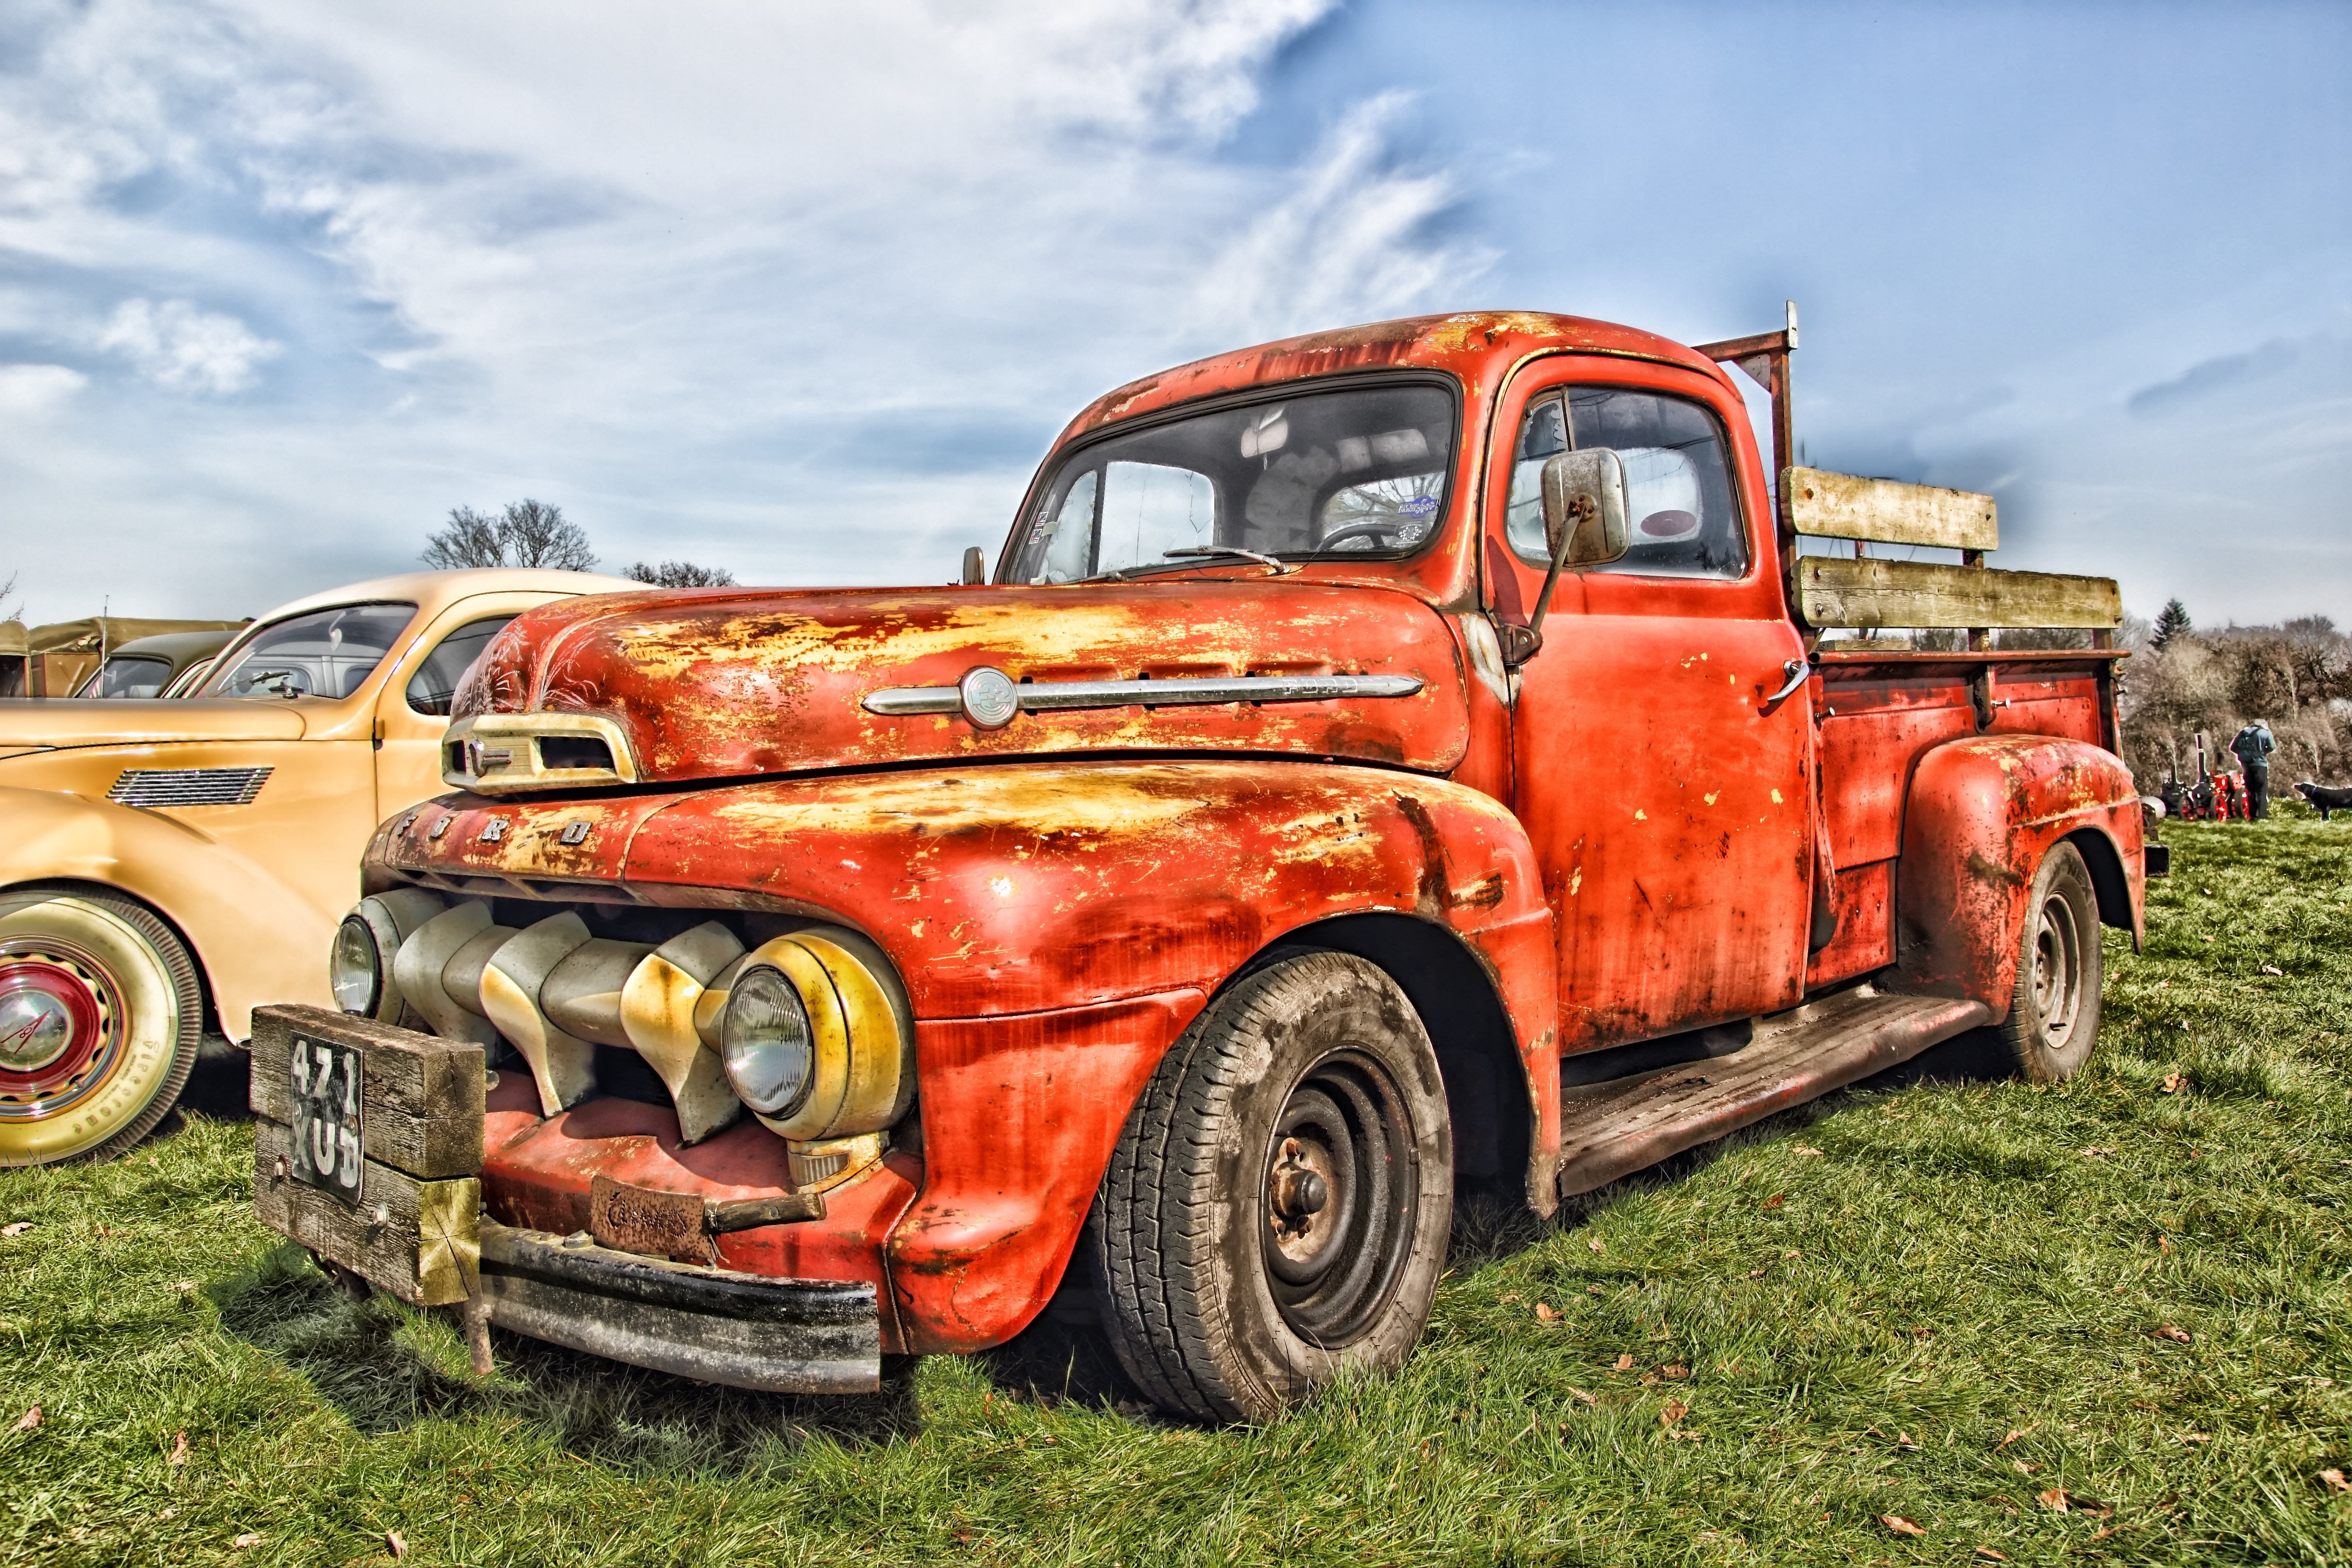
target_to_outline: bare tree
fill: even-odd
[[[429,536],[422,559],[436,570],[475,567],[524,567],[587,572],[597,563],[584,531],[562,516],[560,507],[528,499],[509,503],[495,517],[465,507],[452,508],[446,526]]]
[[[635,581],[666,588],[685,588],[736,585],[737,580],[731,573],[722,568],[709,567],[688,562],[666,560],[656,565],[640,561],[625,568],[624,574]]]
[[[7,621],[20,618],[23,608],[21,600],[16,599],[15,592],[17,580],[17,574],[11,572],[5,582],[0,582],[0,621]]]

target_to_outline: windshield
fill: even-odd
[[[151,656],[110,656],[76,695],[84,698],[118,699],[144,699],[157,696],[172,676],[169,661]]]
[[[1022,536],[1011,570],[1014,583],[1054,584],[1193,563],[1182,552],[1235,551],[1280,558],[1393,556],[1417,550],[1432,537],[1444,507],[1454,437],[1454,400],[1440,386],[1405,384],[1301,394],[1178,419],[1081,447],[1056,468]]]
[[[413,603],[352,605],[295,616],[265,626],[234,654],[234,661],[206,681],[204,695],[211,697],[348,697],[357,690],[390,650],[416,611]]]

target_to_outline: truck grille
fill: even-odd
[[[252,803],[274,770],[268,766],[243,768],[133,769],[123,772],[108,793],[107,799],[117,804],[147,808],[205,805],[239,805]]]

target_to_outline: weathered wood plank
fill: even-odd
[[[1799,609],[1806,624],[1816,628],[1852,627],[1868,631],[1882,627],[2116,627],[2123,611],[2117,584],[2110,579],[1874,559],[1804,556],[1798,560]]]
[[[362,1134],[366,1157],[425,1181],[475,1174],[481,1165],[485,1091],[484,1048],[476,1043],[451,1041],[338,1012],[300,1005],[272,1005],[255,1009],[248,1102],[256,1115],[278,1123],[291,1122],[291,1038],[296,1032],[358,1045],[362,1051]]]
[[[480,1184],[474,1176],[424,1183],[372,1159],[365,1162],[360,1201],[355,1207],[290,1176],[289,1128],[265,1120],[256,1123],[255,1212],[264,1224],[415,1306],[441,1306],[467,1300],[478,1278]]]
[[[1794,531],[1801,535],[1981,551],[1998,548],[1997,508],[1991,496],[1792,467],[1784,472],[1783,484]]]

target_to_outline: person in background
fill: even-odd
[[[2231,743],[2231,749],[2243,765],[2248,794],[2249,816],[2252,820],[2265,820],[2268,815],[2268,759],[2276,747],[2273,737],[2264,722],[2258,718],[2242,728]]]

